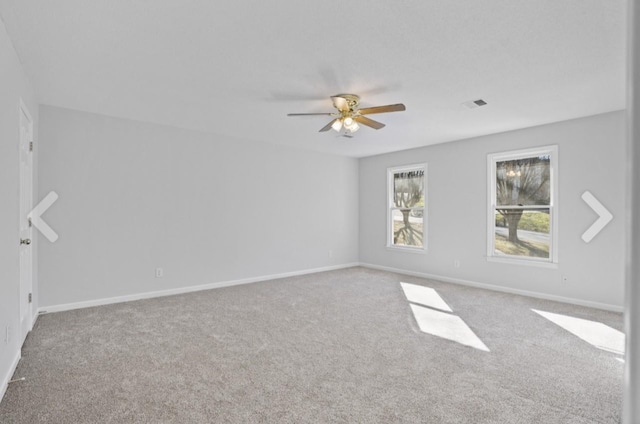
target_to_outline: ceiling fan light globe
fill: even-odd
[[[360,127],[353,119],[351,125],[344,125],[345,129],[346,130],[351,133],[356,132]]]
[[[345,119],[344,117],[344,126],[347,128],[351,127],[354,123],[354,120],[350,117],[346,117]]]
[[[337,132],[338,132],[341,130],[342,126],[343,125],[342,120],[338,119],[336,120],[335,120],[331,127],[333,127],[331,128]]]

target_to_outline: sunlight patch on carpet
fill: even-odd
[[[597,348],[617,354],[624,355],[625,347],[625,335],[620,331],[606,325],[602,323],[569,316],[531,309],[536,313],[547,319]]]
[[[449,306],[435,290],[431,288],[418,285],[401,282],[400,284],[408,301],[414,303],[449,312],[453,312]]]
[[[411,309],[421,331],[425,333],[439,337],[481,350],[488,352],[490,351],[486,346],[476,335],[460,317],[439,311],[417,305],[411,304]]]

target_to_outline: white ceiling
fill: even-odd
[[[348,156],[360,157],[618,110],[625,108],[625,0],[388,0],[312,1],[288,0],[266,1],[218,0],[0,0],[0,14],[41,103],[45,104],[192,129],[244,139],[282,144]],[[352,138],[336,137],[334,132],[318,133],[331,117],[286,117],[289,112],[333,112],[329,95],[346,92],[360,94],[362,107],[404,102],[408,111],[373,116],[388,126],[378,131],[364,127]],[[469,111],[461,103],[481,98],[489,105]]]

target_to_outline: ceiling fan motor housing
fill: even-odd
[[[359,104],[360,99],[359,96],[352,94],[338,94],[334,96],[331,97],[338,97],[342,98],[346,101],[350,111],[353,112],[354,110]]]

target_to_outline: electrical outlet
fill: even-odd
[[[568,276],[564,275],[562,275],[561,280],[562,278],[562,283],[569,283],[569,281]]]
[[[156,268],[155,274],[156,278],[161,278],[165,275],[164,274],[163,268]]]
[[[455,259],[457,260],[454,260],[453,264],[455,268],[460,268],[461,264],[459,260]]]

